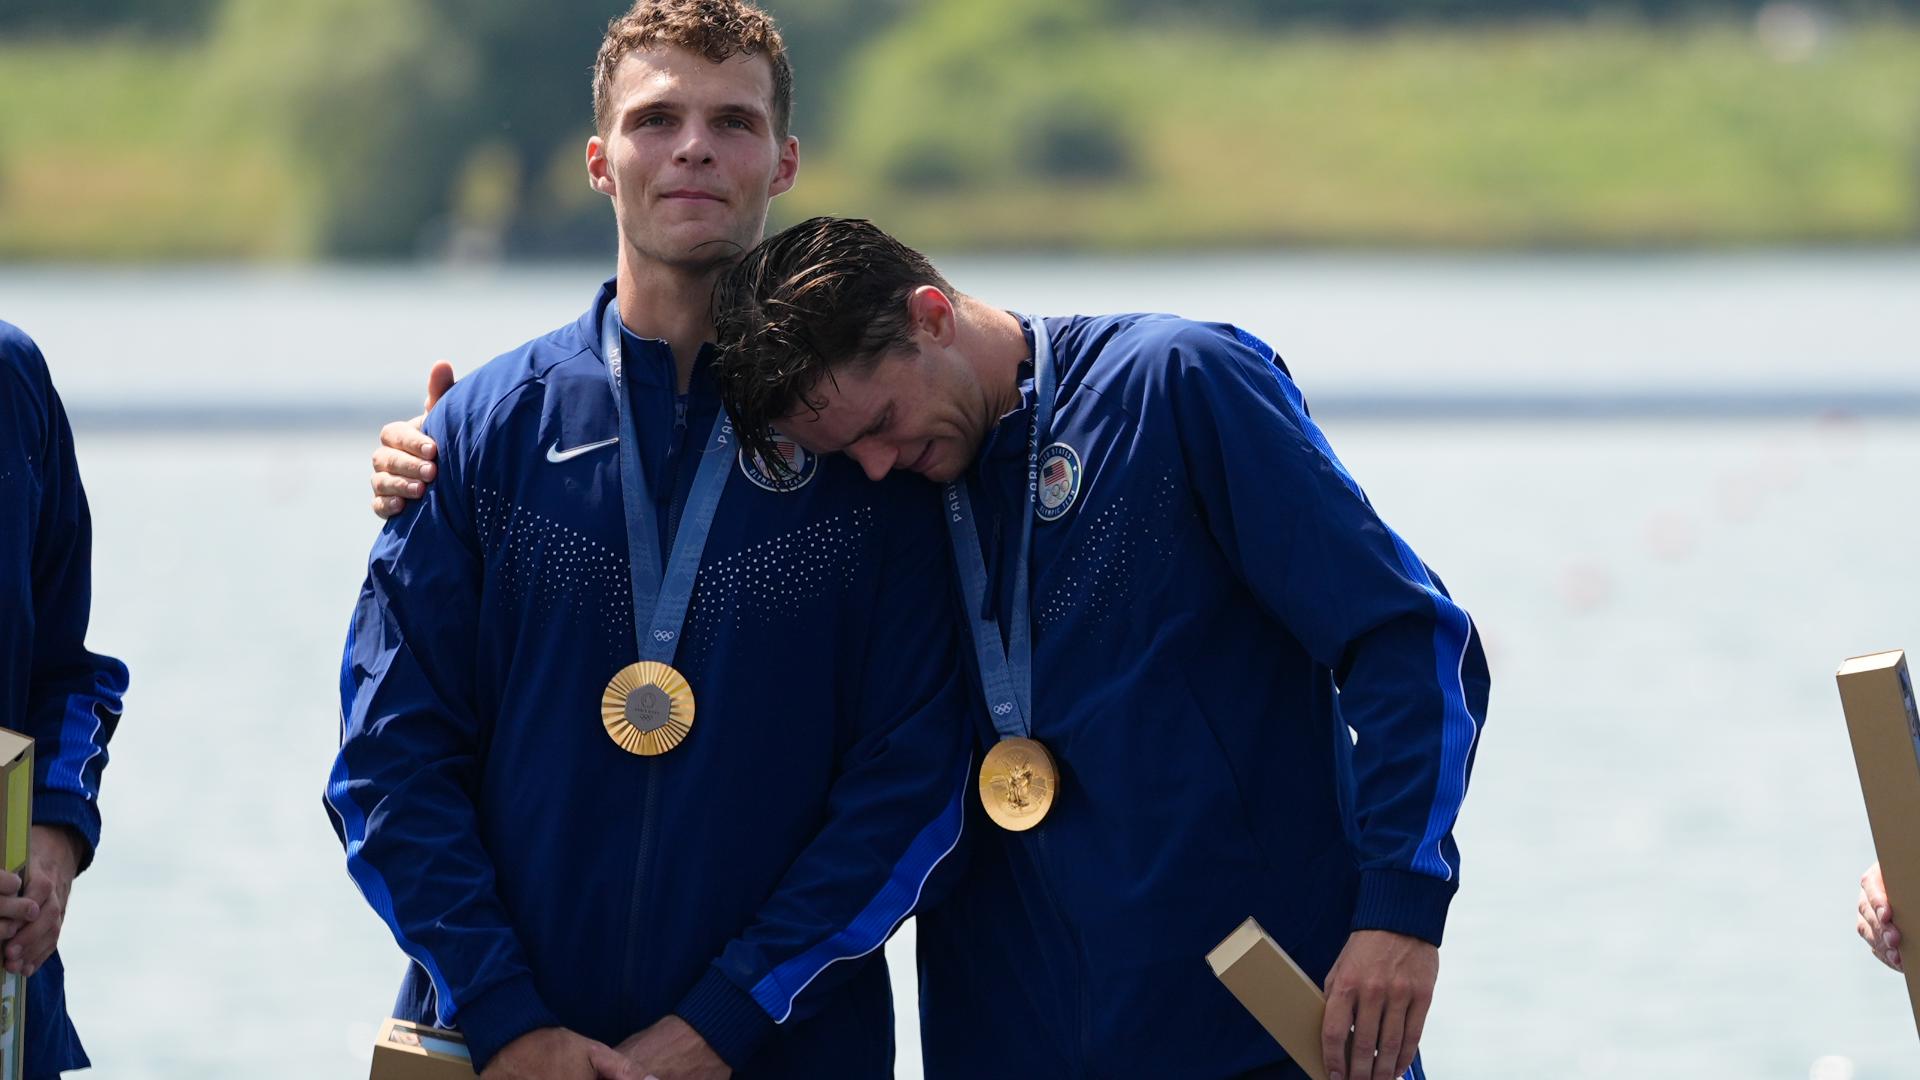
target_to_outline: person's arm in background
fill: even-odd
[[[468,455],[445,407],[430,418],[425,429],[444,449],[445,476],[430,494],[387,525],[375,543],[349,631],[341,673],[342,741],[324,798],[354,881],[405,952],[432,980],[439,1024],[460,1029],[484,1078],[627,1076],[627,1066],[606,1046],[565,1029],[540,997],[514,927],[495,889],[495,868],[479,837],[474,792],[482,725],[474,703],[476,641],[482,570],[472,528]]]
[[[454,382],[453,368],[445,361],[439,361],[431,368],[422,414],[408,421],[393,421],[384,426],[380,434],[381,445],[373,454],[372,496],[371,507],[377,518],[390,519],[400,513],[410,501],[420,499],[439,471],[435,463],[438,447],[424,431],[426,417]]]
[[[1856,931],[1869,946],[1875,957],[1894,970],[1904,972],[1900,951],[1901,934],[1894,920],[1879,862],[1875,861],[1862,875],[1860,892],[1857,903],[1857,918]]]
[[[1486,711],[1489,677],[1477,630],[1430,570],[1380,518],[1337,458],[1269,349],[1251,335],[1189,330],[1177,338],[1169,391],[1193,488],[1220,549],[1256,597],[1336,679],[1342,720],[1359,734],[1352,751],[1361,885],[1349,941],[1327,978],[1328,1009],[1322,1037],[1330,1074],[1353,1080],[1384,1080],[1402,1075],[1412,1063],[1431,1001],[1445,916],[1458,882],[1459,857],[1452,836]],[[1353,1031],[1353,1062],[1343,1068],[1349,1026]]]
[[[620,1048],[640,1070],[663,1076],[718,1077],[746,1062],[778,1026],[813,1015],[906,918],[941,898],[957,878],[963,854],[958,849],[973,777],[972,730],[950,580],[952,572],[934,485],[901,478],[891,482],[905,498],[883,495],[878,513],[891,519],[879,591],[858,643],[839,667],[856,727],[831,790],[823,824],[740,935],[729,943],[668,1017],[626,1040]]]
[[[25,694],[0,700],[0,724],[31,737],[35,743],[33,820],[24,882],[0,874],[0,895],[17,888],[32,906],[32,919],[14,924],[4,952],[6,970],[31,976],[57,948],[73,878],[90,864],[100,838],[101,821],[97,801],[109,743],[119,720],[129,674],[118,660],[90,652],[85,645],[91,602],[91,519],[76,460],[70,426],[39,349],[19,330],[0,322],[0,378],[9,382],[0,392],[0,438],[20,440],[38,488],[29,505],[0,507],[15,523],[30,523],[26,552],[5,552],[7,559],[27,558],[32,635]],[[0,468],[8,467],[13,448],[0,449]],[[31,492],[31,487],[8,485],[0,492]],[[19,714],[9,715],[14,701],[22,702]],[[0,934],[7,934],[8,921],[0,920]]]

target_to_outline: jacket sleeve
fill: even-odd
[[[30,569],[33,615],[32,662],[19,729],[35,741],[34,824],[70,826],[84,841],[79,852],[81,870],[89,866],[100,838],[101,821],[97,803],[109,742],[117,726],[128,681],[127,669],[118,660],[89,651],[85,644],[91,601],[91,517],[78,469],[70,425],[37,346],[16,331],[0,326],[0,346],[15,354],[9,358],[38,398],[40,487]]]
[[[1393,930],[1439,944],[1460,865],[1452,831],[1461,806],[1486,708],[1489,678],[1477,631],[1469,617],[1404,540],[1381,520],[1307,412],[1299,392],[1267,345],[1242,330],[1193,327],[1173,339],[1169,394],[1191,483],[1218,547],[1260,601],[1336,679],[1340,719],[1352,729],[1353,813],[1362,878],[1352,928]]]
[[[474,798],[483,733],[475,703],[474,662],[482,567],[472,524],[469,463],[461,432],[447,429],[463,403],[457,386],[430,416],[425,429],[439,447],[441,473],[422,499],[389,522],[376,542],[350,625],[341,671],[342,740],[324,795],[334,828],[345,847],[349,874],[404,951],[431,978],[438,1024],[463,1031],[478,1069],[522,1033],[558,1023],[540,996],[507,912],[496,893],[494,868],[479,836]]]
[[[906,918],[944,894],[960,871],[965,801],[971,788],[971,736],[951,594],[949,561],[933,485],[909,477],[886,483],[900,498],[882,499],[881,512],[892,514],[878,591],[859,646],[842,663],[841,679],[854,706],[854,731],[829,797],[826,821],[749,925],[726,948],[674,1010],[730,1064],[738,1069],[778,1025],[811,1015]]]

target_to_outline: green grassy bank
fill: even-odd
[[[307,254],[306,216],[285,140],[224,88],[207,66],[205,50],[121,41],[78,43],[38,42],[0,45],[0,259],[100,259],[282,257]]]
[[[825,212],[869,215],[922,244],[943,250],[1047,246],[1101,249],[1262,245],[1551,246],[1592,247],[1913,242],[1920,233],[1920,26],[1894,21],[1834,27],[1802,57],[1781,60],[1744,23],[1655,28],[1630,22],[1272,37],[1190,29],[1108,29],[1097,23],[1009,26],[996,0],[934,8],[866,44],[831,94],[802,80],[801,109],[829,111],[830,138],[808,142],[800,185],[779,203],[779,221]],[[327,152],[221,79],[205,45],[0,42],[0,259],[317,256],[312,185]]]
[[[1837,30],[1802,61],[1773,59],[1744,25],[1657,30],[1630,25],[1398,33],[1382,38],[1309,37],[1247,41],[1180,32],[1109,38],[1045,64],[1038,55],[1001,56],[1005,72],[970,71],[948,88],[962,105],[940,109],[941,69],[914,66],[915,42],[874,46],[854,88],[844,138],[784,210],[870,213],[936,248],[1054,245],[1113,248],[1291,243],[1343,245],[1588,246],[1911,242],[1920,228],[1920,27],[1888,23]],[[1084,149],[1084,164],[1047,158],[1063,131]],[[1033,103],[1053,103],[1051,116],[1022,112]]]

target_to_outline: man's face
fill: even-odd
[[[770,199],[791,187],[797,168],[797,140],[777,136],[772,125],[772,68],[765,56],[736,56],[718,64],[678,47],[656,46],[627,55],[615,71],[608,131],[589,140],[587,159],[591,185],[613,199],[624,242],[638,258],[698,273],[733,259],[760,240]]]
[[[930,480],[944,483],[958,478],[969,466],[997,418],[971,365],[954,349],[936,344],[922,332],[917,353],[911,348],[892,351],[867,370],[845,365],[806,395],[819,410],[804,407],[775,423],[773,427],[811,453],[845,452],[875,481],[896,469],[916,472]]]

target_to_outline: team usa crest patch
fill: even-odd
[[[1038,459],[1038,486],[1035,511],[1040,520],[1048,522],[1058,520],[1073,506],[1080,488],[1082,477],[1081,462],[1073,448],[1064,443],[1055,443],[1043,449]]]
[[[739,469],[752,483],[768,491],[782,493],[797,491],[812,480],[818,469],[818,456],[810,454],[789,438],[773,432],[771,438],[775,452],[779,455],[785,470],[770,467],[760,455],[742,448],[738,453]]]

